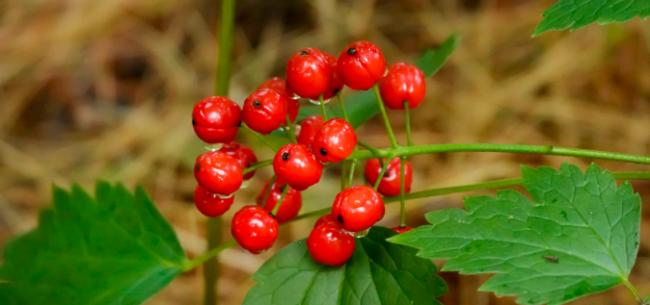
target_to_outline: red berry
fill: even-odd
[[[347,46],[341,53],[338,59],[337,66],[337,71],[339,76],[344,84],[349,87],[356,90],[366,90],[370,88],[381,79],[384,75],[386,67],[386,62],[383,54],[379,47],[368,41],[357,41]]]
[[[242,117],[247,126],[256,131],[263,134],[267,134],[278,128],[286,122],[287,116],[287,111],[288,99],[286,95],[272,89],[264,88],[254,92],[245,99],[242,113]]]
[[[362,231],[369,228],[383,218],[385,210],[384,203],[380,195],[370,187],[366,186],[354,186],[345,189],[336,196],[332,209],[332,214],[342,226],[346,230],[356,232]]]
[[[197,209],[204,215],[210,217],[216,217],[222,215],[227,211],[228,211],[234,200],[234,196],[223,197],[215,193],[209,191],[199,185],[197,185],[194,192],[194,202]]]
[[[246,146],[242,144],[235,142],[231,142],[222,146],[218,151],[222,152],[236,159],[240,164],[242,168],[246,168],[257,162],[257,158],[253,150]],[[255,171],[252,171],[244,175],[244,180],[247,180],[253,177]]]
[[[397,63],[389,66],[387,75],[379,82],[381,96],[384,103],[388,108],[395,109],[404,109],[404,102],[408,102],[410,108],[416,108],[424,99],[426,92],[425,74],[416,66],[404,63]]]
[[[316,48],[304,48],[293,54],[289,60],[286,67],[286,78],[288,88],[293,92],[302,97],[317,100],[319,96],[324,95],[331,85],[334,72],[329,63],[326,53]]]
[[[353,151],[357,144],[357,137],[351,124],[340,118],[334,118],[325,122],[315,136],[312,149],[317,158],[322,162],[338,162],[347,158]]]
[[[398,226],[391,229],[398,234],[400,234],[408,232],[412,230],[413,228],[409,226]]]
[[[199,185],[211,192],[223,195],[230,195],[239,189],[243,181],[243,168],[238,160],[222,152],[216,151],[209,151],[199,156],[196,160],[194,170],[195,177]]]
[[[343,83],[337,72],[337,58],[331,54],[325,52],[328,62],[331,68],[332,73],[332,77],[330,82],[328,88],[323,95],[323,99],[328,99],[336,95],[343,87]]]
[[[379,193],[385,196],[396,196],[400,194],[400,157],[396,157],[391,160],[381,181],[378,188]],[[382,165],[379,159],[371,159],[366,163],[364,172],[365,177],[369,184],[374,185],[381,171]],[[405,193],[409,193],[411,189],[413,171],[411,163],[409,161],[405,161],[404,169],[405,183],[404,187]],[[383,162],[388,162],[384,158]]]
[[[318,162],[312,152],[305,146],[301,144],[287,144],[280,148],[274,157],[273,164],[274,171],[277,177],[296,190],[301,191],[318,182],[321,176],[323,168],[322,164]]]
[[[315,139],[316,135],[321,128],[324,122],[322,116],[309,116],[301,121],[299,133],[297,139],[298,143],[302,144],[306,146],[310,149],[312,149],[312,145]]]
[[[287,111],[291,121],[295,122],[296,119],[299,112],[300,105],[298,97],[294,98],[294,94],[287,88],[285,80],[279,77],[272,77],[261,84],[257,89],[258,90],[265,88],[273,89],[287,96]]]
[[[195,105],[192,114],[192,123],[194,131],[199,138],[208,143],[222,143],[232,141],[235,137],[241,122],[241,111],[238,105],[226,97],[215,96],[205,98]]]
[[[320,218],[312,230],[307,240],[307,247],[312,258],[318,263],[329,266],[339,266],[345,264],[353,255],[355,247],[355,238],[343,229],[339,223],[332,219],[329,214]]]
[[[275,216],[275,217],[279,223],[283,223],[295,217],[300,210],[302,203],[302,197],[300,192],[288,186],[285,186],[289,188]],[[272,212],[282,195],[285,184],[277,180],[270,186],[270,182],[267,183],[258,196],[256,201],[258,205],[262,206],[267,212]],[[267,201],[263,201],[265,197]]]
[[[240,246],[253,253],[259,253],[271,247],[277,239],[279,227],[278,222],[265,210],[260,207],[252,205],[242,207],[233,217],[231,225],[231,233]]]

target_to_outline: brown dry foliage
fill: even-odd
[[[141,184],[151,193],[163,214],[172,222],[187,253],[192,257],[204,251],[204,220],[191,205],[193,159],[203,148],[190,129],[189,116],[194,101],[212,92],[214,63],[217,49],[214,37],[218,7],[216,1],[126,0],[98,1],[30,1],[8,0],[0,4],[0,243],[35,226],[38,208],[48,204],[52,183],[68,187],[74,181],[91,188],[96,178],[123,182],[130,186]],[[316,46],[335,53],[351,40],[363,38],[379,43],[390,60],[413,60],[422,49],[438,45],[449,33],[458,32],[464,39],[444,69],[428,82],[428,98],[413,118],[416,143],[483,142],[547,144],[647,154],[650,144],[647,124],[650,118],[650,23],[636,20],[624,25],[593,26],[574,32],[548,33],[532,40],[530,35],[547,1],[482,0],[402,1],[265,1],[239,0],[238,7],[231,97],[239,102],[266,77],[282,73],[288,55],[301,46]],[[517,176],[520,163],[558,165],[567,158],[476,153],[416,157],[415,190]],[[239,304],[252,282],[249,275],[280,246],[306,235],[312,223],[308,219],[286,226],[276,249],[256,257],[233,248],[222,253],[223,271],[219,287],[222,304]],[[514,304],[510,300],[475,291],[485,277],[445,275],[451,291],[444,299],[445,304],[471,305]],[[201,297],[201,272],[195,271],[182,276],[147,303],[152,304],[198,304]],[[644,217],[641,251],[632,279],[644,294],[650,292],[650,222]],[[327,206],[338,186],[336,174],[329,173],[318,187],[305,193],[305,211]],[[409,202],[409,219],[412,224],[421,223],[423,211],[461,204],[461,195]],[[574,304],[632,304],[626,291],[618,288]],[[381,124],[375,120],[359,131],[366,141],[378,145],[387,145]],[[270,172],[262,170],[237,198],[237,206],[250,202]],[[600,161],[603,166],[613,170],[646,169],[642,166]],[[396,210],[392,207],[383,224],[390,226],[396,223]],[[391,118],[401,138],[403,119],[397,114]],[[649,184],[638,182],[635,188],[647,198]],[[255,146],[262,159],[271,155],[264,147]],[[591,160],[568,159],[584,167]]]

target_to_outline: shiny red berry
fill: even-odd
[[[400,194],[400,157],[393,157],[390,161],[378,188],[379,193],[385,196],[396,196]],[[381,171],[382,165],[379,159],[369,159],[365,166],[364,174],[367,181],[370,185],[374,185]],[[409,161],[405,161],[404,168],[404,177],[405,175],[404,185],[405,193],[409,193],[411,189],[413,171],[411,163]],[[387,162],[387,160],[383,160],[383,162]]]
[[[302,203],[302,197],[300,192],[288,186],[288,189],[275,216],[275,217],[279,223],[283,223],[295,217],[299,213]],[[256,199],[257,204],[263,207],[267,212],[272,212],[278,202],[282,196],[283,190],[286,184],[277,180],[271,185],[269,180]]]
[[[310,150],[305,146],[301,144],[287,144],[280,148],[274,157],[273,164],[274,171],[277,177],[296,190],[301,191],[318,182],[321,176],[323,168],[322,164],[318,161]]]
[[[321,128],[324,122],[322,116],[308,116],[301,121],[298,135],[297,139],[298,143],[302,144],[306,146],[311,149],[317,133]]]
[[[384,75],[386,67],[386,62],[383,54],[379,47],[368,41],[358,41],[349,45],[343,50],[339,56],[337,64],[337,71],[339,76],[344,84],[352,89],[359,90],[366,90],[370,88],[381,79]]]
[[[287,110],[289,117],[291,121],[295,122],[300,108],[299,98],[295,97],[293,93],[287,88],[285,80],[279,77],[272,77],[261,84],[257,89],[257,90],[265,88],[273,89],[287,96]]]
[[[269,212],[257,206],[251,205],[242,207],[233,217],[231,224],[231,232],[234,238],[240,246],[253,253],[259,253],[271,247],[277,239],[279,227],[278,223],[274,217],[269,214]]]
[[[253,130],[263,134],[267,134],[278,128],[286,122],[287,114],[288,97],[284,94],[272,89],[264,88],[254,92],[245,99],[242,114],[242,118],[246,125]]]
[[[357,137],[352,125],[343,119],[339,118],[334,118],[325,122],[315,136],[312,149],[317,158],[322,162],[338,162],[347,158],[353,151],[357,144]]]
[[[332,73],[332,77],[328,87],[326,91],[324,92],[323,97],[324,99],[328,99],[334,96],[341,91],[343,87],[343,83],[337,72],[337,58],[333,55],[325,52],[328,62],[331,68]]]
[[[384,203],[380,194],[375,191],[370,187],[366,186],[354,186],[345,189],[338,194],[335,199],[332,208],[332,214],[342,226],[346,230],[356,232],[362,231],[369,228],[384,217],[385,210]]]
[[[416,108],[424,99],[426,92],[426,79],[424,73],[416,66],[404,63],[397,63],[389,66],[387,75],[381,79],[379,84],[380,92],[384,103],[388,108],[395,109],[404,109],[404,103],[407,102],[410,108]]]
[[[234,200],[234,196],[223,197],[215,193],[209,191],[199,185],[197,185],[194,192],[194,202],[197,209],[204,215],[210,217],[216,217],[222,215],[227,211],[228,211]]]
[[[398,226],[391,229],[398,234],[402,234],[411,231],[413,228],[409,226]]]
[[[236,142],[232,142],[223,145],[218,151],[222,152],[236,159],[240,164],[242,168],[246,168],[257,162],[257,158],[253,150],[246,146],[242,144]],[[244,180],[247,180],[253,177],[255,171],[251,171],[244,175]]]
[[[239,106],[228,98],[219,96],[213,96],[205,98],[195,105],[192,114],[192,123],[194,131],[199,138],[208,143],[222,143],[232,141],[235,137],[241,122],[241,111]]]
[[[334,72],[328,60],[326,53],[316,48],[304,48],[292,55],[289,60],[286,67],[286,79],[288,88],[296,94],[302,97],[317,100],[320,96],[325,94],[330,88]]]
[[[343,230],[340,224],[328,215],[318,220],[307,239],[307,246],[310,254],[313,260],[321,264],[329,266],[339,266],[345,264],[353,255],[355,248],[355,238],[349,233]]]
[[[196,160],[194,170],[195,177],[199,185],[211,192],[223,195],[230,195],[239,189],[243,181],[243,168],[238,160],[222,152],[216,151],[209,151],[199,156]]]

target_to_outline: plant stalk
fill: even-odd
[[[409,104],[406,100],[404,103],[405,122],[405,126],[407,141],[407,146],[412,146],[414,142],[413,141],[411,127],[411,117]]]
[[[215,95],[228,96],[232,62],[232,48],[234,27],[235,5],[235,0],[222,0],[219,25],[218,50],[216,68]],[[219,275],[218,251],[213,258],[209,257],[205,260],[203,273],[204,285],[204,292],[203,305],[216,305],[218,298],[217,288]],[[213,249],[219,247],[222,242],[223,221],[221,217],[208,219],[207,228],[208,249]]]
[[[322,116],[324,121],[327,121],[328,119],[327,111],[325,107],[325,103],[323,95],[319,96],[319,102],[321,113]]]

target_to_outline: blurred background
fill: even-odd
[[[48,206],[52,184],[68,187],[74,181],[91,190],[96,179],[124,182],[130,189],[142,183],[167,219],[172,223],[189,257],[205,251],[205,218],[194,209],[191,196],[195,184],[191,169],[195,158],[204,148],[191,129],[190,114],[194,103],[213,92],[215,60],[218,48],[214,39],[219,8],[218,1],[124,0],[100,1],[66,0],[10,0],[0,2],[0,249],[11,237],[34,228],[39,208]],[[544,9],[554,1],[472,0],[339,1],[325,0],[252,1],[238,0],[237,7],[231,98],[239,103],[266,78],[283,73],[287,57],[298,48],[313,46],[337,54],[350,40],[369,39],[382,47],[389,61],[413,61],[423,49],[437,46],[454,31],[463,39],[445,67],[428,82],[427,100],[413,115],[415,143],[482,142],[548,144],[646,154],[650,152],[650,21],[590,27],[574,32],[550,32],[534,39],[530,36]],[[519,176],[519,164],[558,166],[563,160],[586,166],[591,160],[484,153],[421,156],[414,158],[414,190]],[[314,220],[304,220],[282,227],[281,240],[272,251],[256,256],[235,248],[221,255],[223,268],[219,289],[221,304],[239,304],[253,283],[249,276],[281,246],[307,235]],[[442,299],[446,305],[515,304],[509,299],[475,291],[486,278],[444,273],[451,291]],[[200,304],[202,285],[200,269],[181,276],[146,304]],[[644,214],[640,255],[631,279],[644,294],[650,293],[650,220]],[[329,171],[318,186],[304,193],[303,212],[328,206],[338,188],[337,172]],[[409,224],[423,224],[423,213],[437,208],[461,206],[464,194],[408,202]],[[625,289],[616,289],[573,304],[633,304]],[[239,193],[235,207],[251,202],[271,173],[265,168]],[[381,147],[388,145],[380,120],[374,120],[357,131],[365,141]],[[646,170],[644,166],[598,161],[608,170]],[[272,152],[251,139],[240,139],[255,148],[260,159],[270,158]],[[390,227],[397,225],[397,208],[392,206],[382,224]],[[399,137],[404,138],[401,112],[390,115]],[[635,189],[648,201],[650,182],[635,182]]]

